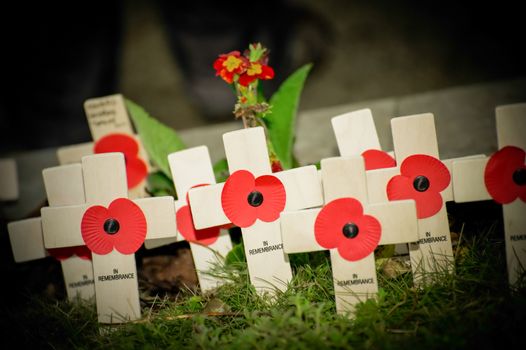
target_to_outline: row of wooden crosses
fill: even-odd
[[[233,247],[227,228],[233,225],[241,228],[250,281],[259,293],[274,293],[285,290],[292,277],[288,254],[326,250],[330,251],[337,311],[350,315],[358,302],[375,296],[378,290],[374,252],[378,245],[396,244],[398,252],[409,253],[415,286],[433,282],[433,275],[452,272],[454,264],[451,240],[445,203],[449,201],[466,202],[492,199],[503,205],[506,255],[510,286],[514,285],[526,265],[526,104],[501,106],[496,109],[498,151],[490,157],[475,155],[440,161],[433,114],[424,114],[393,118],[391,122],[394,150],[388,153],[381,150],[371,111],[366,108],[331,118],[341,157],[322,159],[320,171],[313,165],[272,173],[264,130],[260,126],[224,133],[223,140],[230,175],[226,182],[217,185],[207,147],[202,146],[171,153],[168,158],[177,196],[149,197],[145,191],[145,178],[151,167],[147,155],[133,130],[121,94],[87,100],[84,106],[94,142],[58,149],[59,166],[42,170],[49,205],[41,209],[41,216],[9,223],[8,229],[15,262],[23,262],[52,255],[61,261],[68,298],[96,299],[98,321],[107,325],[141,318],[137,275],[134,254],[143,244],[150,249],[184,240],[189,241],[202,293],[218,288],[223,281],[207,273],[213,264],[219,263]]]

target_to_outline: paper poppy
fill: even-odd
[[[491,196],[497,203],[504,204],[510,203],[519,198],[526,203],[526,166],[525,164],[526,152],[518,147],[512,146],[506,146],[492,155],[485,168],[484,179],[486,187]]]
[[[225,184],[221,196],[221,203],[225,214],[232,223],[242,228],[250,226],[258,219],[265,222],[271,222],[277,220],[285,207],[286,201],[286,194],[284,186],[280,180],[276,177],[271,175],[264,175],[256,178],[249,171],[243,170],[239,170],[230,175]]]
[[[379,150],[374,149],[370,149],[365,151],[361,154],[364,159],[365,163],[365,170],[372,170],[377,169],[394,167],[396,166],[396,162],[394,158],[386,152]]]
[[[87,247],[83,245],[84,246],[79,246],[59,248],[48,249],[48,253],[57,260],[62,261],[67,259],[75,255],[82,259],[87,260],[91,260],[92,256],[91,257],[91,252]]]
[[[110,203],[108,208],[101,206],[91,206],[84,214],[81,223],[81,230],[82,236],[86,245],[92,252],[101,255],[109,254],[114,248],[122,254],[132,254],[136,252],[144,242],[147,231],[147,223],[143,211],[133,202],[125,198],[119,198]]]
[[[128,188],[134,188],[146,178],[147,174],[147,167],[144,161],[138,157],[139,151],[139,145],[136,139],[126,134],[110,134],[100,139],[95,143],[94,150],[96,154],[101,153],[120,152],[124,154],[125,159]]]
[[[387,196],[389,200],[397,200],[412,199],[416,201],[417,215],[419,219],[430,217],[439,212],[443,204],[443,200],[440,192],[447,188],[451,179],[448,168],[439,160],[431,156],[420,154],[407,157],[402,163],[400,169],[400,174],[391,178],[387,185]]]
[[[186,205],[177,210],[176,215],[177,230],[181,233],[186,240],[190,242],[195,242],[204,245],[210,245],[217,241],[220,234],[220,227],[212,227],[205,229],[200,230],[196,230],[194,225],[190,206]],[[197,187],[206,186],[206,184],[201,184],[191,187],[193,188]],[[186,201],[188,204],[188,193],[187,195]]]
[[[349,261],[357,261],[362,259],[373,253],[379,242],[381,237],[381,225],[375,217],[368,215],[364,215],[363,208],[360,202],[353,198],[341,198],[332,201],[325,205],[319,213],[315,221],[315,237],[317,242],[323,247],[329,249],[337,248],[341,257]]]

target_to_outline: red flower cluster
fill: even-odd
[[[431,156],[420,154],[407,157],[402,163],[400,169],[400,174],[391,178],[387,185],[387,195],[389,200],[395,200],[412,199],[416,201],[417,217],[420,219],[430,217],[439,212],[442,207],[443,201],[440,193],[448,187],[451,179],[449,171],[445,165],[439,160]]]
[[[133,188],[140,184],[144,180],[147,175],[147,167],[144,161],[138,157],[139,149],[138,142],[132,137],[126,134],[110,134],[96,141],[94,148],[94,153],[98,154],[101,153],[120,152],[124,154],[125,158],[126,166],[127,181],[129,189]]]
[[[340,198],[330,202],[322,208],[317,217],[315,223],[315,237],[317,242],[323,247],[329,249],[337,248],[341,257],[349,261],[358,261],[368,256],[373,253],[379,242],[381,237],[381,225],[375,217],[368,215],[364,215],[363,208],[360,202],[353,198]]]
[[[266,59],[264,56],[259,58],[254,62],[250,58],[243,55],[238,51],[233,51],[226,54],[220,54],[213,64],[213,66],[216,71],[216,76],[220,76],[225,81],[230,84],[237,82],[241,85],[246,87],[247,86],[257,79],[264,80],[272,79],[274,76],[274,72],[272,68],[265,63]]]
[[[484,177],[486,188],[494,200],[500,204],[506,204],[514,201],[519,198],[526,203],[526,152],[518,147],[512,146],[506,146],[492,155],[486,166]]]
[[[283,184],[277,177],[270,175],[264,175],[256,178],[249,171],[243,170],[239,170],[230,175],[224,186],[221,197],[222,206],[225,214],[232,223],[242,228],[251,226],[258,219],[265,222],[272,222],[278,219],[286,204],[286,192]]]

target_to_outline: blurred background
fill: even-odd
[[[302,96],[300,111],[365,100],[423,92],[447,87],[502,80],[525,76],[524,27],[518,6],[505,1],[471,4],[455,1],[426,3],[421,1],[387,1],[303,0],[263,1],[250,4],[232,2],[194,1],[181,2],[167,1],[124,0],[79,2],[65,4],[35,4],[23,3],[6,6],[1,27],[3,48],[1,62],[0,127],[1,133],[0,154],[90,141],[90,137],[82,105],[85,99],[115,93],[121,93],[143,106],[152,115],[178,130],[231,120],[234,98],[229,86],[213,74],[212,63],[218,54],[246,48],[250,42],[260,41],[271,49],[270,64],[276,70],[276,79],[265,83],[267,98],[288,75],[305,63],[313,62],[314,66]]]

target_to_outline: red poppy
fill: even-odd
[[[181,233],[186,240],[190,242],[195,242],[204,245],[210,245],[217,241],[220,234],[220,227],[213,227],[205,229],[200,230],[196,230],[194,225],[190,206],[186,205],[177,210],[176,215],[177,230]],[[206,186],[205,184],[202,184],[191,187],[193,188],[197,187]],[[188,193],[187,195],[186,201],[188,204]]]
[[[365,170],[372,170],[377,169],[394,167],[396,166],[396,162],[394,158],[386,152],[379,150],[374,149],[370,149],[363,152],[362,156],[365,162]]]
[[[255,80],[257,79],[264,80],[268,80],[274,78],[274,71],[271,67],[266,65],[259,62],[250,62],[245,72],[239,76],[239,81],[238,79],[239,84],[243,86],[247,86]]]
[[[317,242],[323,247],[329,249],[337,248],[341,257],[349,261],[357,261],[362,259],[373,253],[379,242],[381,237],[381,225],[375,217],[368,215],[364,215],[362,206],[360,202],[353,198],[341,198],[332,201],[325,205],[319,213],[315,221],[315,237]]]
[[[284,186],[280,180],[274,176],[270,175],[265,175],[254,178],[253,174],[245,170],[239,170],[230,175],[225,184],[221,196],[222,206],[225,214],[232,223],[240,227],[249,227],[258,219],[268,223],[278,219],[285,206],[286,200],[286,194]]]
[[[138,143],[132,136],[125,134],[110,134],[96,141],[94,148],[94,153],[98,154],[99,153],[122,152],[125,157],[126,169],[128,188],[133,188],[142,182],[147,177],[147,167],[144,161],[138,157],[139,149]]]
[[[87,247],[83,245],[84,246],[79,246],[59,248],[48,249],[49,254],[57,260],[62,261],[67,259],[75,255],[82,259],[87,260],[91,260],[91,251]]]
[[[416,201],[417,217],[420,219],[432,216],[439,212],[442,207],[443,201],[440,192],[447,188],[451,179],[449,171],[445,165],[439,160],[431,156],[420,154],[407,157],[402,163],[400,169],[400,174],[391,178],[387,185],[387,196],[389,200],[395,200],[412,199]]]
[[[92,252],[101,255],[109,254],[114,248],[122,254],[132,254],[136,252],[144,242],[147,231],[147,223],[143,212],[135,203],[128,199],[124,198],[119,198],[110,203],[108,208],[101,206],[91,206],[84,214],[81,223],[81,230],[82,236],[86,245]]]
[[[510,203],[519,198],[526,203],[526,166],[525,164],[526,152],[518,147],[512,146],[506,146],[492,155],[487,164],[485,170],[484,179],[487,190],[495,201],[501,204],[505,204]]]
[[[233,51],[227,54],[222,54],[214,61],[213,66],[216,71],[216,76],[220,76],[223,80],[230,84],[234,81],[235,74],[240,75],[245,71],[247,66],[247,62],[246,58],[242,57],[239,51]]]

